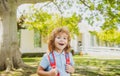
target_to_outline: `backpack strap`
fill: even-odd
[[[52,68],[56,68],[56,62],[55,57],[53,52],[52,51],[49,55],[48,53],[48,57],[50,64],[50,65]],[[58,72],[57,76],[60,76],[60,73]]]
[[[50,65],[52,68],[56,68],[56,62],[55,57],[53,53],[54,52],[52,52],[48,54],[48,58],[50,63]]]
[[[69,53],[65,53],[66,63],[66,64],[70,64],[70,60]]]
[[[50,63],[50,65],[52,68],[56,68],[56,62],[55,57],[53,52],[52,52],[48,54],[48,58]],[[70,60],[69,53],[65,53],[66,64],[70,64]]]
[[[52,68],[56,68],[56,62],[55,57],[53,52],[52,52],[48,54],[48,59],[50,63],[50,65]],[[69,53],[65,53],[66,64],[70,64],[70,60]],[[57,76],[60,76],[60,73],[58,72]]]

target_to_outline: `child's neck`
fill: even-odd
[[[63,52],[63,50],[57,49],[56,48],[56,52],[61,53]]]

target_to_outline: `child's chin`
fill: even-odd
[[[66,47],[62,48],[60,49],[62,50]]]

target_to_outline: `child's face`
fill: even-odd
[[[65,33],[59,33],[55,38],[55,49],[58,50],[62,51],[66,46],[68,43],[68,35]]]

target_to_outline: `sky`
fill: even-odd
[[[24,10],[28,10],[28,9],[31,4],[24,4],[20,5],[17,9],[17,18],[19,18],[24,11]]]

